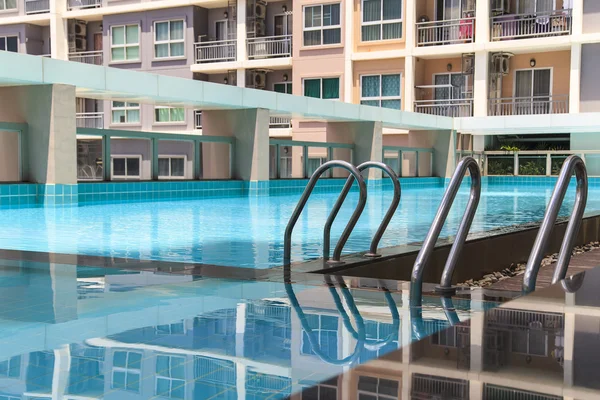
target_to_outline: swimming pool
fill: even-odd
[[[251,197],[245,196],[169,201],[86,205],[77,207],[49,208],[0,209],[0,248],[6,249],[180,262],[189,262],[263,269],[281,265],[284,229],[300,195],[299,191],[293,194]],[[543,185],[521,184],[517,180],[484,185],[479,208],[472,227],[472,232],[476,232],[541,220],[553,187],[552,183]],[[379,246],[386,247],[421,241],[425,237],[445,189],[441,187],[403,187],[401,203]],[[337,197],[338,192],[313,194],[294,231],[292,250],[292,261],[302,261],[320,257],[322,253],[322,226]],[[351,253],[368,250],[370,241],[391,201],[392,190],[370,191],[365,210],[343,253]],[[452,235],[456,230],[468,198],[468,187],[462,187],[441,236]],[[332,232],[332,246],[336,240],[353,210],[359,194],[351,192],[334,225]],[[591,185],[588,200],[587,212],[600,211],[600,186]],[[564,215],[572,208],[573,193],[569,192],[562,210]]]

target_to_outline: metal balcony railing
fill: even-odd
[[[468,381],[443,377],[415,373],[412,377],[412,386],[411,390],[412,398],[420,399],[439,398],[456,400],[469,399],[469,385]]]
[[[283,35],[281,36],[276,36],[252,38],[247,39],[247,51],[249,59],[274,58],[275,57],[291,57],[292,53],[292,35]]]
[[[98,8],[102,6],[102,0],[68,0],[68,4],[67,5],[69,10],[77,9],[94,8]]]
[[[566,35],[571,34],[572,26],[572,9],[561,10],[563,9],[545,13],[538,13],[534,15],[526,14],[512,14],[496,16],[491,18],[491,41],[531,38]]]
[[[488,116],[495,116],[528,115],[553,114],[563,114],[569,112],[569,95],[552,95],[550,96],[541,96],[519,97],[505,98],[489,99],[489,105]]]
[[[417,23],[417,46],[444,45],[464,43],[473,43],[475,36],[475,29],[474,31],[475,22],[475,18],[465,18],[461,19],[425,22]]]
[[[69,56],[69,60],[71,61],[95,65],[103,65],[103,51],[101,50],[99,51],[90,51],[70,53]]]
[[[473,116],[473,99],[450,99],[448,100],[419,100],[414,102],[414,110],[415,112],[439,116],[456,117],[469,117]]]
[[[195,129],[199,130],[202,129],[202,111],[200,110],[195,110],[194,116],[195,118]]]
[[[102,112],[85,112],[81,113],[76,113],[76,128],[92,128],[103,129],[104,125],[103,121],[104,113]]]
[[[217,62],[236,61],[236,39],[230,40],[212,41],[195,43],[196,63],[208,63]]]
[[[270,122],[269,127],[272,128],[288,129],[291,128],[291,118],[289,117],[281,117],[274,116],[270,117]]]
[[[45,13],[50,11],[50,0],[25,0],[25,13],[28,14]]]

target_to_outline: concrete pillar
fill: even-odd
[[[569,105],[569,113],[576,114],[580,112],[581,75],[582,45],[581,43],[574,43],[571,48],[570,80]]]
[[[431,133],[434,135],[433,147],[434,151],[433,155],[432,176],[436,176],[446,178],[450,178],[454,172],[456,164],[455,156],[456,142],[456,131],[439,131]]]
[[[237,0],[236,32],[237,34],[236,38],[237,40],[237,54],[236,54],[238,62],[244,62],[247,57],[247,29],[246,25],[247,5],[248,4],[246,0]],[[239,79],[238,84],[239,86]]]
[[[474,117],[480,117],[487,116],[488,106],[489,80],[489,60],[488,53],[485,51],[475,52],[475,58],[474,81],[473,87],[474,93]],[[479,1],[478,3],[485,3],[487,2]]]
[[[572,0],[572,7],[573,5],[572,14],[572,36],[581,35],[583,32],[583,18],[584,0]],[[590,0],[587,1],[591,2]]]
[[[67,10],[67,0],[50,0],[50,37],[51,57],[64,60],[68,60],[68,37],[67,20],[62,17]]]
[[[476,38],[475,37],[476,43],[485,43],[489,42],[490,38],[490,1],[476,1],[476,25],[475,30]]]
[[[354,30],[354,1],[345,1],[344,18],[345,22],[344,29],[345,37],[348,44],[344,49],[344,71],[343,86],[344,90],[343,101],[349,103],[353,103],[353,62],[352,62]]]
[[[350,143],[354,143],[353,164],[358,165],[367,161],[377,161],[381,162],[383,157],[382,136],[382,126],[380,122],[337,122],[327,124],[327,142]],[[365,177],[370,180],[380,180],[382,175],[380,170],[371,168]]]
[[[233,158],[231,175],[232,179],[256,182],[265,182],[269,180],[269,111],[264,109],[246,109],[244,110],[233,110],[203,111],[203,135],[214,136],[231,136],[235,137]],[[207,166],[211,167],[226,168],[229,158],[223,154],[204,152],[202,154],[205,170]],[[226,150],[225,146],[221,146],[222,152]]]
[[[407,56],[405,59],[404,87],[404,94],[403,105],[402,109],[405,111],[414,111],[415,91],[415,63],[416,61],[414,56]],[[407,26],[407,32],[410,30]]]
[[[405,32],[405,39],[406,49],[413,49],[416,45],[416,17],[416,7],[417,1],[423,1],[421,0],[407,0],[405,3],[405,24],[406,28]],[[408,70],[406,73],[408,74]]]
[[[24,122],[28,124],[28,130],[23,141],[23,158],[26,163],[23,167],[23,180],[34,183],[59,184],[77,184],[75,100],[75,88],[72,86],[55,84],[57,85],[22,86],[0,88],[0,98],[11,99],[0,111],[0,120],[8,122]]]

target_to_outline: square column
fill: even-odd
[[[244,110],[218,110],[213,111],[207,110],[203,111],[203,135],[212,136],[231,136],[235,137],[232,165],[231,178],[241,180],[261,183],[249,186],[261,187],[266,185],[262,183],[269,181],[269,111],[264,109],[248,109]],[[207,167],[223,168],[216,165],[228,159],[230,155],[212,153],[203,155],[206,169],[206,163],[215,164]]]
[[[572,8],[573,6],[572,13],[572,35],[574,36],[583,34],[583,23],[584,25],[583,19],[584,11],[583,13],[584,5],[584,0],[572,0]]]
[[[490,40],[490,17],[491,19],[490,10],[490,0],[479,0],[476,2],[476,6],[475,37],[476,43],[488,43]]]
[[[247,57],[247,28],[246,24],[247,14],[247,0],[237,0],[236,19],[236,29],[237,51],[236,55],[238,62],[244,62]],[[239,72],[237,77],[239,78]],[[238,87],[239,85],[239,80],[238,81]]]
[[[475,52],[475,58],[474,81],[473,85],[474,107],[474,117],[480,117],[487,116],[488,110],[489,79],[489,54],[485,51]],[[477,3],[484,3],[482,0]]]
[[[404,96],[403,100],[402,109],[409,112],[414,111],[415,89],[415,63],[416,61],[414,56],[407,56],[405,59],[404,87]],[[407,28],[407,32],[411,29]],[[407,41],[408,44],[408,38]]]
[[[382,130],[382,124],[379,122],[336,122],[327,124],[327,142],[348,143],[354,143],[354,149],[352,164],[357,165],[367,161],[375,161],[382,162],[383,157]],[[381,180],[382,174],[380,170],[372,168],[368,170],[366,178],[370,180]]]
[[[569,107],[569,113],[576,114],[580,112],[581,88],[581,76],[582,44],[578,43],[574,43],[571,48],[570,77]]]
[[[67,11],[67,0],[50,0],[50,39],[51,57],[64,60],[68,60],[68,35],[67,20],[61,16]]]
[[[343,101],[349,103],[353,102],[352,96],[353,92],[353,69],[352,52],[353,54],[352,38],[354,38],[354,1],[346,1],[344,5],[344,33],[348,44],[344,47],[344,73],[343,82],[344,92]]]

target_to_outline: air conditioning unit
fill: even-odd
[[[266,86],[266,78],[267,72],[265,71],[257,70],[252,72],[252,81],[251,83],[253,88],[258,89],[264,89]]]
[[[494,73],[505,76],[509,74],[510,70],[510,58],[514,55],[510,53],[502,53],[493,55]]]
[[[255,10],[255,18],[258,19],[263,19],[263,21],[266,17],[266,15],[267,7],[266,2],[257,1],[256,3]]]
[[[266,25],[264,21],[255,21],[254,24],[254,32],[255,36],[259,37],[267,35],[266,34]]]
[[[87,40],[83,38],[76,37],[75,41],[75,45],[76,51],[87,51]]]
[[[76,36],[81,37],[86,37],[87,35],[87,26],[85,22],[79,22],[79,21],[74,24],[74,32]]]

